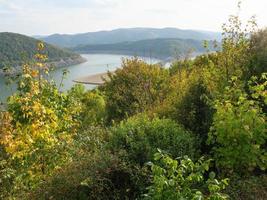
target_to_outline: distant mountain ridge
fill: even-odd
[[[36,53],[37,49],[37,43],[41,41],[27,36],[15,33],[7,32],[0,32],[0,69],[6,66],[16,67],[24,63],[33,59]],[[78,54],[66,49],[62,49],[50,44],[45,43],[45,52],[48,56],[48,62],[52,63],[56,66],[65,66],[80,63],[85,60]]]
[[[162,39],[155,39],[143,40],[128,42],[124,42],[113,44],[109,44],[87,45],[83,45],[72,48],[75,51],[81,53],[102,53],[119,54],[123,54],[136,56],[147,57],[152,57],[164,60],[173,60],[171,59],[182,57],[189,53],[194,54],[190,56],[203,53],[208,49],[205,49],[203,45],[203,41],[197,40],[188,39],[168,38]],[[209,50],[214,50],[213,48]]]
[[[109,31],[104,31],[92,32],[76,34],[54,34],[49,36],[43,37],[38,36],[38,39],[41,39],[46,42],[52,44],[63,47],[74,47],[82,45],[110,44],[125,42],[131,42],[135,41],[152,39],[173,38],[185,39],[204,40],[216,40],[221,41],[221,33],[217,32],[204,31],[196,30],[186,30],[174,28],[127,28],[124,29],[117,29]]]

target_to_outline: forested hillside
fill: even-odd
[[[113,44],[88,45],[80,46],[72,48],[72,50],[83,53],[108,53],[127,54],[136,56],[147,57],[153,57],[161,59],[165,59],[167,58],[171,59],[175,58],[179,58],[179,56],[184,55],[190,52],[198,53],[202,53],[206,51],[203,45],[205,43],[202,41],[189,39],[185,40],[185,39],[166,38],[164,39],[156,39],[144,40],[132,42],[125,42]],[[211,44],[213,42],[208,42]]]
[[[131,28],[127,29],[118,29],[110,31],[104,31],[84,33],[71,35],[65,34],[56,34],[39,38],[48,43],[64,47],[73,47],[81,45],[111,44],[118,43],[129,41],[128,42],[134,41],[151,39],[168,38],[191,39],[198,40],[216,40],[220,41],[222,36],[221,37],[221,33],[204,31],[189,30],[185,30],[174,28],[165,28],[161,29],[151,28]]]
[[[0,69],[4,66],[12,66],[17,67],[15,66],[20,65],[25,62],[33,59],[36,51],[36,46],[39,41],[33,38],[19,34],[13,33],[4,32],[0,33]],[[63,60],[67,61],[68,60],[73,60],[77,62],[78,62],[82,61],[81,57],[77,54],[65,49],[61,49],[52,45],[48,44],[45,44],[46,47],[45,52],[47,54],[48,58],[47,62],[53,62]]]

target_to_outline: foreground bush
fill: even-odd
[[[146,110],[151,107],[156,103],[154,102],[162,101],[165,95],[167,86],[168,77],[169,75],[168,70],[162,68],[158,65],[150,65],[141,60],[137,58],[131,59],[126,59],[122,61],[122,68],[117,70],[116,70],[114,74],[109,74],[110,81],[109,79],[104,85],[101,90],[105,92],[107,103],[108,120],[110,121],[114,120],[119,121],[123,119],[128,116],[131,116],[139,112]]]
[[[196,156],[198,145],[194,136],[183,128],[173,121],[168,119],[161,119],[157,118],[151,119],[144,114],[140,114],[120,123],[119,125],[111,129],[112,138],[110,144],[111,142],[111,147],[115,152],[122,150],[126,152],[128,158],[133,162],[138,163],[142,165],[148,161],[152,160],[153,154],[157,152],[157,148],[162,149],[172,154],[176,157],[181,156],[188,155],[193,158]]]
[[[48,199],[55,200],[60,200],[64,199],[73,200],[96,200],[135,199],[143,193],[147,184],[147,171],[123,162],[117,157],[107,152],[103,151],[101,152],[88,155],[79,161],[73,162],[67,166],[57,171],[42,185],[29,196],[28,199],[44,200]]]
[[[212,128],[209,137],[209,141],[213,146],[214,157],[218,167],[222,169],[223,172],[231,173],[234,171],[238,173],[247,173],[252,171],[258,167],[265,171],[267,166],[266,143],[267,136],[266,131],[266,115],[263,113],[258,101],[250,99],[248,95],[243,90],[238,81],[234,79],[232,83],[232,87],[227,87],[221,99],[216,101],[215,104],[216,111]],[[264,87],[259,86],[256,91],[251,95],[256,98],[260,98],[263,90],[264,92]]]
[[[148,177],[149,171],[145,168],[141,168],[135,165],[130,164],[122,159],[106,150],[106,145],[109,139],[109,130],[103,127],[92,126],[81,129],[74,139],[72,155],[73,160],[66,165],[60,168],[55,170],[53,174],[49,177],[36,189],[32,191],[29,195],[24,198],[29,199],[34,199],[38,200],[53,199],[58,200],[65,199],[74,200],[78,199],[85,200],[98,200],[121,199],[135,199],[144,192],[149,180]]]
[[[81,111],[79,116],[81,123],[81,127],[82,129],[94,125],[98,125],[103,124],[106,120],[106,103],[103,95],[97,90],[87,91],[83,85],[77,85],[73,86],[69,92],[68,90],[68,94],[74,98],[75,98],[77,102],[80,102],[81,106]]]
[[[212,106],[208,103],[207,98],[209,96],[209,92],[203,80],[203,73],[201,69],[192,69],[181,69],[176,72],[171,78],[170,85],[170,91],[167,96],[162,103],[152,110],[160,115],[171,119],[182,125],[193,133],[198,136],[202,144],[202,148],[203,152],[207,152],[207,148],[205,147],[205,143],[207,139],[207,134],[211,125],[212,121],[213,113],[214,112]],[[196,68],[199,66],[195,66]]]
[[[266,200],[267,198],[267,176],[265,175],[259,175],[261,176],[241,177],[235,176],[231,177],[231,179],[230,183],[225,192],[229,195],[231,199],[236,200]]]
[[[228,184],[228,179],[225,179],[219,182],[215,177],[215,173],[211,172],[208,179],[205,178],[205,173],[209,171],[210,160],[206,161],[202,159],[195,163],[190,159],[186,155],[183,159],[175,160],[160,151],[155,154],[155,161],[158,163],[156,164],[151,163],[151,167],[153,176],[152,185],[148,188],[149,190],[144,199],[159,200],[167,199],[170,200],[188,199],[197,200],[201,199],[216,200],[223,200],[228,199],[227,195],[220,192],[224,189]]]

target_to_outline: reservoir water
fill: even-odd
[[[112,71],[121,66],[121,62],[123,57],[125,58],[130,56],[121,55],[101,54],[83,54],[82,56],[87,59],[87,61],[83,63],[63,68],[58,68],[51,72],[51,77],[55,80],[57,84],[59,84],[62,78],[62,74],[63,70],[67,69],[69,72],[66,78],[63,82],[64,86],[63,85],[63,90],[65,90],[70,89],[75,83],[72,81],[78,78],[108,71]],[[0,101],[5,101],[6,97],[10,95],[15,92],[15,86],[7,86],[5,83],[5,78],[0,76]],[[156,59],[144,58],[143,58],[146,62],[151,63],[155,63],[160,61]],[[91,89],[96,86],[90,85],[86,85],[86,88]]]

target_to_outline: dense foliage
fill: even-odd
[[[144,199],[151,199],[155,200],[168,199],[172,200],[181,199],[190,199],[195,200],[199,199],[218,200],[223,200],[228,199],[228,196],[220,192],[228,185],[228,179],[225,179],[219,182],[215,177],[215,172],[209,172],[209,177],[206,181],[204,176],[205,172],[209,171],[210,160],[205,161],[201,158],[195,163],[190,159],[186,156],[182,159],[178,160],[174,160],[160,151],[155,154],[155,161],[159,161],[159,164],[150,163],[152,171],[153,177],[152,184],[149,188],[148,194],[146,194]]]
[[[76,102],[80,102],[81,104],[81,111],[79,117],[81,122],[81,126],[84,128],[89,126],[94,125],[105,123],[107,116],[106,106],[106,102],[104,97],[98,90],[90,91],[86,91],[84,87],[81,85],[76,85],[68,91],[68,95],[72,96],[75,100]]]
[[[46,59],[44,52],[44,46],[41,42],[38,47],[39,52],[35,55],[36,59],[35,65],[25,64],[23,67],[23,72],[18,81],[18,92],[10,97],[7,102],[7,106],[6,111],[1,112],[1,124],[0,128],[1,136],[1,144],[8,160],[6,164],[14,170],[17,177],[13,180],[17,187],[13,189],[19,191],[28,187],[34,188],[39,181],[50,175],[53,169],[62,165],[70,159],[70,153],[68,150],[73,140],[74,135],[77,133],[77,128],[79,124],[77,117],[80,111],[80,105],[75,102],[72,97],[59,92],[56,86],[42,78],[43,74],[47,73],[48,69],[43,66]]]
[[[118,125],[111,129],[112,136],[111,143],[112,148],[116,151],[121,150],[126,151],[128,159],[134,162],[138,163],[142,165],[149,161],[153,159],[153,155],[157,152],[157,148],[164,150],[176,157],[187,155],[194,159],[197,155],[197,139],[189,132],[177,124],[173,121],[168,119],[162,119],[156,118],[150,119],[145,115],[137,115]]]
[[[101,87],[88,91],[78,84],[67,92],[60,92],[54,83],[46,79],[50,68],[46,67],[47,53],[43,44],[39,43],[33,62],[25,63],[17,80],[17,90],[7,101],[0,113],[0,199],[53,199],[57,200],[64,199],[76,200],[95,199],[103,200],[112,199],[206,199],[213,200],[234,199],[238,200],[257,199],[267,199],[265,170],[267,166],[266,139],[266,122],[267,88],[265,59],[266,53],[265,30],[257,32],[253,18],[243,31],[239,17],[231,15],[229,23],[223,25],[224,35],[220,51],[199,56],[191,60],[186,59],[174,62],[168,70],[160,66],[148,64],[137,58],[123,60],[121,68],[109,74],[109,78]]]
[[[172,119],[178,123],[183,125],[187,129],[194,133],[198,138],[202,144],[201,149],[206,152],[205,142],[207,138],[207,134],[209,130],[212,120],[213,113],[213,109],[207,99],[211,95],[207,88],[203,79],[203,69],[189,69],[191,68],[184,69],[182,68],[172,75],[169,87],[169,91],[162,103],[160,103],[152,110],[158,114],[158,115]],[[189,64],[190,61],[185,61],[185,65]],[[179,63],[172,66],[176,68]]]
[[[250,43],[251,48],[250,50],[251,56],[254,58],[250,61],[252,61],[250,65],[250,74],[260,76],[261,73],[266,72],[267,68],[267,60],[266,56],[267,52],[267,29],[265,29],[257,32],[252,35]]]
[[[216,101],[215,106],[216,112],[213,119],[213,125],[211,129],[209,141],[213,144],[214,156],[218,166],[220,166],[229,173],[233,170],[240,173],[254,170],[256,166],[259,167],[263,170],[265,170],[267,166],[267,156],[265,146],[267,137],[266,130],[266,117],[256,100],[248,99],[248,95],[238,87],[236,81],[233,81],[232,86],[226,88],[222,99]],[[266,79],[264,84],[266,85]]]
[[[138,112],[142,112],[152,107],[156,103],[162,101],[167,91],[167,86],[169,74],[167,70],[158,65],[151,65],[146,63],[137,57],[133,59],[126,59],[122,61],[122,69],[118,69],[114,74],[109,73],[109,80],[101,88],[107,97],[107,103],[108,121],[115,120],[115,121],[124,119],[127,116],[131,116],[138,113]]]

